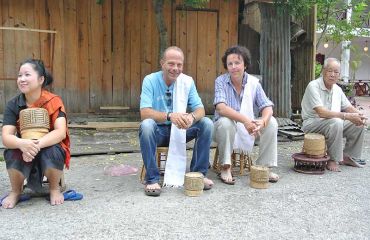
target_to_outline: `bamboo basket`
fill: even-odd
[[[50,126],[49,116],[47,110],[43,108],[28,108],[23,110],[22,111],[21,109],[19,118],[20,122],[20,127],[21,137],[24,139],[39,139],[45,135],[49,132]]]

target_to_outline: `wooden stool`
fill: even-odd
[[[239,175],[244,175],[244,169],[246,169],[250,172],[250,168],[253,164],[251,156],[247,153],[241,152],[236,152],[234,149],[231,156],[231,158],[232,168],[239,167]],[[213,169],[217,172],[215,173],[220,173],[221,169],[221,164],[219,164],[219,151],[217,146],[216,150],[213,163]]]
[[[159,169],[160,174],[163,175],[165,171],[165,167],[167,158],[168,151],[168,147],[157,147],[156,150],[156,155],[157,165]],[[144,164],[142,166],[140,177],[140,181],[143,182],[145,181],[146,170]]]
[[[26,194],[28,194],[33,197],[41,197],[49,195],[49,182],[47,178],[45,176],[44,179],[42,182],[42,191],[40,192],[34,192],[26,186],[28,185],[26,184],[24,184],[23,189]],[[60,191],[63,192],[66,190],[66,186],[64,174],[64,170],[61,175],[60,181],[59,183]],[[26,180],[25,181],[26,183]]]

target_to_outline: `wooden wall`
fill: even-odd
[[[57,34],[32,31],[0,30],[0,110],[2,112],[7,101],[18,92],[14,79],[17,75],[19,63],[27,57],[42,58],[46,65],[52,72],[55,79],[52,90],[63,97],[68,112],[80,113],[97,112],[101,106],[129,106],[132,112],[138,110],[142,79],[149,73],[158,70],[158,53],[159,39],[151,0],[104,0],[103,5],[99,5],[93,0],[0,0],[0,15],[1,27],[55,30]],[[178,45],[184,50],[186,63],[184,72],[194,77],[197,87],[209,113],[213,113],[214,80],[223,70],[220,58],[227,47],[237,43],[238,21],[238,0],[211,0],[205,9],[184,10],[181,6],[181,0],[165,1],[164,15],[169,37],[169,44]]]

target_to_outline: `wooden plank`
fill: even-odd
[[[220,8],[220,1],[224,1],[222,0],[210,0],[210,8],[212,9],[219,10]]]
[[[37,28],[30,28],[14,27],[0,27],[0,30],[5,30],[22,31],[30,32],[45,33],[57,33],[57,31],[52,30],[48,30]],[[37,1],[41,1],[39,0],[34,0]],[[37,7],[35,4],[35,8]]]
[[[51,51],[51,35],[57,34],[56,33],[56,31],[52,31],[55,33],[51,33],[41,32],[39,33],[40,55],[40,57],[43,61],[45,66],[49,71],[53,75],[52,71],[51,60],[52,59],[50,49]],[[46,29],[50,29],[49,20],[47,9],[47,6],[45,0],[35,0],[35,16],[38,20],[37,19],[38,26],[35,19],[35,26],[39,29],[45,30]]]
[[[185,58],[185,62],[184,71],[187,72],[187,63],[186,65],[187,58],[186,54],[187,46],[187,21],[188,13],[187,11],[177,10],[176,13],[176,39],[175,44],[184,51]]]
[[[200,94],[201,98],[207,114],[212,114],[213,112],[214,81],[216,77],[216,68],[217,56],[216,52],[217,46],[217,12],[198,12],[198,54],[197,59],[200,64],[197,64],[197,89]]]
[[[78,79],[77,86],[79,93],[78,92],[80,103],[76,106],[70,106],[70,110],[72,110],[72,107],[74,112],[86,112],[90,108],[89,87],[90,82],[89,81],[90,77],[89,60],[89,24],[90,8],[90,4],[95,4],[88,0],[78,0],[76,5],[77,9],[77,17],[78,45],[78,62],[77,66],[78,70],[78,74],[77,79]]]
[[[152,72],[158,71],[160,69],[159,56],[159,38],[158,27],[156,23],[155,12],[154,14],[154,9],[152,6],[151,29],[151,61],[152,65],[151,66]],[[172,36],[168,35],[169,38],[172,38],[170,37]],[[167,29],[170,29],[169,25]],[[152,3],[154,2],[153,0]],[[167,5],[167,0],[166,3]]]
[[[80,101],[79,97],[78,78],[78,50],[77,15],[77,8],[75,0],[64,0],[64,28],[66,33],[64,40],[64,46],[65,72],[66,82],[65,97],[64,101],[67,106],[72,106],[78,111],[80,110],[79,105]]]
[[[130,85],[131,93],[131,102],[130,106],[134,109],[139,109],[139,103],[141,88],[141,83],[142,81],[141,76],[140,65],[141,61],[140,60],[141,42],[140,29],[142,25],[142,20],[140,12],[142,8],[141,1],[134,1],[132,4],[132,8],[130,9],[134,14],[131,19],[130,25],[131,39],[130,43],[131,67],[130,65],[131,79]]]
[[[68,127],[71,128],[94,129],[110,129],[115,128],[134,129],[138,129],[140,125],[140,122],[88,122],[88,123],[83,125],[81,124],[68,124]]]
[[[63,8],[64,1],[47,1],[48,11],[49,9],[50,23],[50,28],[59,32],[55,36],[55,40],[53,53],[53,65],[52,67],[53,71],[53,75],[56,81],[54,81],[53,86],[56,93],[60,95],[65,100],[63,89],[65,88],[66,84],[65,70],[66,64],[65,66],[64,49],[64,39],[65,35],[64,26],[64,16]]]
[[[116,105],[123,104],[125,96],[127,89],[124,89],[124,73],[125,69],[124,58],[125,58],[124,51],[125,42],[124,38],[125,28],[124,29],[125,23],[125,16],[124,12],[126,7],[123,0],[112,0],[113,22],[113,64],[113,94],[112,98],[113,98],[112,102]]]
[[[4,59],[7,59],[4,62],[4,75],[7,77],[16,77],[17,75],[19,66],[17,66],[15,56],[16,58],[15,51],[15,31],[7,31],[3,33],[3,40],[5,48],[4,49]],[[9,0],[3,0],[3,4],[1,9],[3,17],[3,26],[13,27],[16,24],[14,19],[16,10],[13,1]],[[16,81],[13,80],[4,82],[4,90],[5,102],[7,102],[16,95],[16,91],[17,87]]]
[[[229,29],[228,31],[229,25],[229,2],[227,1],[222,1],[224,0],[220,1],[219,22],[218,39],[219,37],[219,48],[220,58],[221,58],[227,49],[229,46],[230,48],[229,41]],[[223,65],[222,61],[219,61],[218,67],[218,71],[217,75],[219,75],[226,72]]]
[[[40,33],[33,32],[29,32],[24,40],[26,49],[25,56],[25,58],[33,57],[32,58],[40,59],[40,41],[39,37]],[[25,11],[25,21],[26,25],[32,28],[36,28],[35,26],[39,27],[38,18],[38,11]],[[36,0],[28,0],[30,1],[26,1],[26,9],[35,9],[36,7]]]
[[[4,81],[0,81],[0,112],[4,112],[5,106],[6,106],[5,95],[4,89],[5,83]],[[5,59],[4,56],[4,49],[3,32],[4,31],[0,30],[0,59]],[[1,61],[0,64],[0,79],[3,77],[5,77],[4,64],[5,61]],[[3,9],[2,11],[3,5],[3,1],[0,1],[0,7],[1,5],[0,14],[0,20],[2,24],[3,22]]]
[[[28,51],[27,53],[29,41],[28,43],[28,38],[32,39],[30,32],[21,31],[17,31],[14,33],[15,49],[14,51],[15,55],[15,62],[16,66],[20,66],[18,65],[24,60],[32,57]],[[20,2],[11,1],[11,8],[14,9],[13,15],[14,17],[14,26],[19,26],[28,28],[32,28],[29,24],[28,26],[27,17],[27,11],[18,11],[18,9],[28,9],[27,2],[28,1],[18,1]]]
[[[122,93],[124,97],[123,101],[123,105],[132,107],[131,102],[131,70],[130,72],[131,66],[131,40],[132,34],[136,34],[131,32],[131,26],[134,20],[133,19],[135,13],[132,10],[132,8],[134,0],[128,0],[130,1],[125,1],[125,6],[124,13],[125,11],[124,30],[124,67],[125,65],[124,74],[123,91]]]
[[[100,110],[126,110],[130,109],[130,107],[124,106],[100,106]]]
[[[186,40],[187,44],[187,48],[182,50],[185,52],[185,60],[186,64],[185,65],[186,71],[185,73],[193,77],[196,84],[197,80],[197,66],[198,62],[197,55],[198,47],[197,43],[198,39],[197,37],[198,35],[197,31],[198,27],[198,15],[196,11],[189,11],[187,14],[186,24],[187,32]]]
[[[97,4],[90,4],[90,9],[89,32],[89,55],[90,63],[89,61],[90,77],[90,111],[95,111],[101,105],[102,99],[101,101],[102,75],[102,62],[103,52],[102,46],[103,42],[102,35],[102,9],[101,5]]]
[[[107,1],[104,1],[102,7],[102,35],[103,33],[102,42],[103,46],[102,67],[102,90],[101,88],[102,94],[102,104],[112,104],[112,59],[112,23],[111,0]]]
[[[229,17],[229,27],[228,25],[229,31],[229,46],[231,46],[237,44],[238,40],[238,8],[239,4],[238,0],[230,0],[229,3],[230,5],[229,10],[230,8]]]
[[[150,37],[152,30],[151,28],[152,26],[151,22],[153,18],[152,17],[153,12],[152,1],[144,1],[141,12],[142,16],[141,18],[142,20],[142,25],[140,32],[141,36],[140,41],[141,49],[141,67],[140,82],[142,82],[143,78],[147,75],[151,73],[152,59],[151,55],[152,53],[152,48],[151,50],[152,42],[152,37]]]

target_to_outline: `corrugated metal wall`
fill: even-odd
[[[263,87],[266,93],[275,104],[274,115],[281,117],[291,117],[291,79],[290,34],[290,19],[289,15],[281,15],[277,13],[273,4],[263,3],[259,3],[261,14],[261,28],[260,51],[260,63]]]

